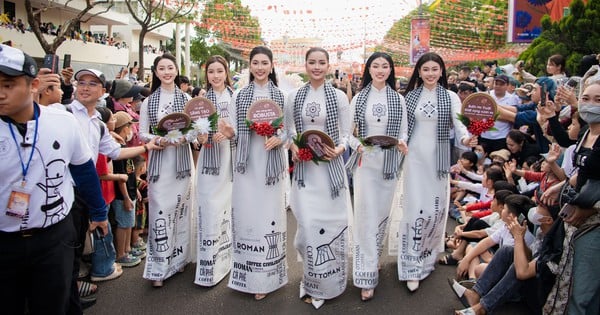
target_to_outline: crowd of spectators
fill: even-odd
[[[42,33],[53,36],[65,36],[66,39],[73,40],[80,40],[86,43],[93,43],[117,47],[118,48],[128,48],[127,43],[105,33],[98,33],[79,29],[75,29],[66,34],[62,34],[62,25],[57,25],[52,22],[42,22],[39,28]],[[22,33],[31,32],[31,26],[26,26],[22,19],[12,18],[12,20],[5,16],[3,16],[1,24],[2,26],[10,29],[14,29]],[[161,51],[148,45],[151,49],[144,50],[147,52],[152,52]]]
[[[598,196],[582,188],[597,189],[598,172],[590,169],[600,167],[592,156],[597,156],[599,142],[595,140],[598,120],[595,99],[600,91],[597,55],[589,55],[582,59],[579,74],[570,77],[565,69],[567,60],[561,55],[553,55],[547,59],[545,75],[537,77],[526,71],[523,62],[519,61],[512,65],[499,67],[496,61],[486,62],[483,67],[464,66],[448,74],[449,88],[457,92],[462,101],[474,92],[488,93],[497,102],[496,130],[482,133],[478,145],[473,149],[455,146],[452,171],[453,203],[449,212],[459,223],[454,233],[447,238],[446,243],[449,253],[440,258],[439,265],[457,265],[456,279],[449,281],[451,288],[466,308],[455,314],[491,314],[507,301],[523,300],[534,314],[597,314],[599,310],[597,300],[598,291],[597,274],[591,274],[585,264],[594,263],[586,258],[598,259],[597,250],[586,247],[598,234]],[[590,199],[587,204],[579,200],[583,195]]]

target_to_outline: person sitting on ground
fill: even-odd
[[[483,219],[492,214],[493,212],[491,208],[492,199],[487,201],[479,201],[471,203],[466,204],[458,207],[458,211],[459,211],[464,221],[466,222],[473,218]],[[494,195],[494,192],[501,190],[508,190],[517,193],[518,191],[515,185],[505,180],[496,180],[492,185],[493,189],[489,191],[489,194]]]
[[[493,255],[488,250],[497,245],[501,248],[502,246],[514,246],[514,240],[510,234],[508,229],[505,224],[498,230],[478,243],[472,250],[467,249],[465,256],[458,265],[456,274],[459,279],[468,274],[469,278],[477,278],[477,272],[482,272],[485,266],[478,268],[481,259],[488,263]],[[501,214],[501,220],[508,224],[520,215],[526,213],[527,210],[534,206],[533,202],[528,198],[517,194],[506,197],[504,207]],[[529,233],[526,236],[526,243],[529,247],[534,240],[533,234]]]
[[[507,196],[514,194],[512,190],[498,190],[494,196],[490,208],[494,213],[489,215],[486,221],[476,218],[470,218],[466,223],[459,225],[455,228],[454,234],[446,239],[446,246],[453,250],[451,254],[447,254],[438,260],[438,263],[442,265],[457,265],[460,260],[464,257],[467,246],[470,243],[477,242],[492,234],[501,227],[505,223],[499,219]]]
[[[514,239],[514,247],[505,246],[499,249],[492,260],[475,285],[470,289],[461,285],[455,280],[449,280],[452,289],[466,309],[455,311],[455,315],[483,315],[492,312],[505,303],[516,298],[522,298],[534,314],[541,314],[541,308],[545,295],[541,300],[537,293],[540,292],[540,281],[535,279],[537,260],[543,240],[550,230],[558,216],[558,212],[549,212],[547,208],[539,207],[533,207],[528,212],[528,221],[538,227],[535,240],[530,247],[526,247],[526,236],[529,232],[527,228],[527,220],[520,224],[517,219],[513,218],[507,227]],[[527,197],[515,195],[522,199]],[[531,259],[532,255],[537,258]]]

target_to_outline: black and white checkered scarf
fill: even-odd
[[[189,144],[176,146],[176,179],[182,179],[191,175],[190,150]],[[149,132],[153,134],[153,128],[157,127],[158,123],[158,113],[160,102],[161,89],[160,87],[156,90],[148,98],[148,111],[150,126]],[[156,182],[159,178],[159,174],[162,162],[162,156],[163,152],[159,150],[154,150],[150,156],[148,171],[148,179],[152,182]],[[171,113],[179,112],[183,112],[187,98],[183,92],[177,87],[175,87],[173,105]]]
[[[386,130],[386,135],[398,139],[400,136],[400,130],[403,112],[402,99],[401,95],[395,91],[386,84],[386,91],[388,119]],[[368,97],[373,84],[369,84],[357,95],[354,122],[358,130],[358,135],[362,140],[367,136],[367,132],[365,122],[365,115]],[[391,180],[397,178],[400,167],[401,157],[401,153],[396,149],[389,149],[384,151],[383,178],[386,180]],[[359,155],[356,150],[348,161],[347,166],[348,169],[354,169],[359,160]]]
[[[340,143],[339,130],[339,124],[338,101],[335,89],[330,83],[325,83],[324,88],[325,94],[326,114],[325,131],[332,139],[336,146]],[[338,197],[340,190],[345,188],[344,177],[346,173],[344,168],[342,155],[329,162],[328,169],[329,174],[331,195],[332,199]],[[304,132],[302,115],[303,111],[303,107],[310,87],[310,83],[308,83],[299,89],[294,101],[294,118],[295,128],[298,134]],[[304,187],[304,163],[296,163],[294,169],[294,178],[300,187]]]
[[[436,143],[437,165],[436,169],[437,169],[438,178],[441,179],[448,175],[450,164],[450,152],[449,133],[452,119],[451,114],[452,105],[450,96],[448,91],[440,85],[438,84],[436,89],[438,118],[437,121],[437,139]],[[408,137],[407,144],[409,143],[415,124],[415,112],[424,86],[421,86],[411,91],[406,96],[408,127]]]
[[[218,143],[213,142],[213,137],[216,132],[211,130],[208,135],[208,146],[204,145],[201,149],[205,152],[203,161],[202,170],[202,174],[219,175],[220,167],[220,151]],[[206,94],[206,98],[213,102],[216,108],[217,106],[217,99],[215,91],[211,87]],[[229,87],[226,87],[226,91],[228,92],[230,96],[233,94],[233,90]],[[233,141],[230,141],[230,144],[233,148]]]
[[[235,169],[238,173],[244,174],[246,170],[250,141],[250,130],[246,124],[247,112],[249,108],[254,100],[254,93],[255,83],[252,82],[240,91],[236,98],[237,130],[237,147]],[[274,185],[281,177],[285,169],[284,149],[281,145],[268,152],[267,158],[266,179],[266,185]],[[284,95],[270,80],[268,86],[271,99],[277,103],[283,110],[284,102]]]

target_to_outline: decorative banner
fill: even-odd
[[[409,59],[411,65],[414,65],[423,54],[429,52],[430,42],[430,32],[431,32],[429,20],[425,18],[415,18],[411,20],[411,31],[410,54]]]
[[[564,9],[569,7],[571,0],[530,0],[526,1],[522,0],[512,0],[509,2],[508,39],[509,42],[520,43],[527,43],[531,42],[540,35],[542,30],[540,19],[547,13],[553,22],[560,20],[563,16]]]

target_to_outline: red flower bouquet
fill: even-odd
[[[498,114],[495,114],[493,118],[482,119],[478,120],[473,120],[466,116],[462,114],[458,114],[458,119],[466,126],[468,131],[473,135],[478,136],[487,131],[492,131],[497,129],[493,127]]]
[[[283,117],[280,117],[270,122],[253,122],[247,119],[246,120],[246,124],[250,130],[255,131],[258,135],[266,137],[272,136],[276,134],[278,130],[283,128]]]

